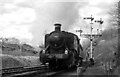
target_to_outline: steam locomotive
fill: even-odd
[[[78,62],[80,62],[81,61],[82,63],[81,51],[82,53],[83,49],[79,41],[79,40],[78,36],[74,34],[69,32],[61,31],[61,24],[58,23],[53,25],[55,25],[55,31],[51,32],[50,34],[46,34],[45,37],[45,49],[40,52],[40,61],[44,64],[48,63],[50,68],[51,69],[66,68],[66,67],[68,68],[74,66],[76,66]]]

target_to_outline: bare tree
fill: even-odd
[[[115,64],[120,65],[120,59],[119,61],[120,55],[120,39],[119,41],[120,37],[119,39],[120,35],[120,1],[118,2],[116,2],[113,6],[108,13],[109,13],[110,18],[109,19],[109,24],[110,28],[109,33],[110,33],[112,38],[114,39],[115,37],[111,35],[114,33],[113,30],[118,33],[116,33],[118,40],[117,41],[119,42],[115,43],[118,45],[113,45],[117,51],[116,51],[114,55],[115,55],[117,63]]]
[[[109,13],[109,27],[113,28],[117,28],[117,30],[119,26],[118,25],[118,21],[120,23],[119,19],[120,19],[119,15],[120,11],[119,8],[120,8],[119,4],[120,6],[120,2],[116,3],[113,5],[108,13]]]

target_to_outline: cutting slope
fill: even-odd
[[[0,59],[2,63],[1,63],[0,67],[5,68],[19,67],[28,66],[30,67],[35,66],[40,66],[41,62],[40,64],[39,57],[31,56],[17,56],[5,55],[1,54],[3,55],[0,55]]]

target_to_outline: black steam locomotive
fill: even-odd
[[[43,64],[48,63],[49,63],[49,67],[52,69],[62,68],[63,66],[63,68],[67,67],[68,68],[74,66],[76,66],[78,62],[79,61],[81,60],[82,62],[82,58],[80,57],[81,55],[82,50],[83,50],[81,45],[80,44],[78,36],[74,34],[69,32],[61,31],[61,24],[55,24],[55,31],[51,32],[50,34],[46,34],[45,37],[45,50],[42,50],[40,53],[40,60]]]

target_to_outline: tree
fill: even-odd
[[[119,19],[120,19],[119,15],[120,11],[119,8],[120,8],[119,4],[120,6],[120,2],[116,3],[112,6],[112,7],[108,13],[109,15],[109,27],[114,28],[118,28],[116,29],[120,28],[118,26],[118,21],[120,23]]]
[[[115,2],[114,7],[113,5],[109,12],[109,16],[110,16],[109,20],[109,24],[110,28],[109,32],[111,35],[116,32],[118,32],[116,34],[117,36],[118,41],[117,39],[118,43],[117,41],[115,46],[115,43],[113,46],[115,47],[116,51],[114,55],[116,56],[117,65],[118,64],[120,64],[120,59],[119,61],[120,55],[120,39],[119,41],[120,37],[119,39],[120,33],[120,1],[116,3]],[[116,37],[112,36],[112,39],[115,39]],[[114,33],[113,31],[114,29]],[[116,46],[117,44],[117,48]],[[108,35],[108,34],[107,33],[107,35]],[[111,41],[112,41],[112,40],[111,39]]]
[[[120,2],[119,0],[118,4],[117,8],[118,7],[117,11],[118,10],[117,16],[118,18],[118,25],[120,30]]]

